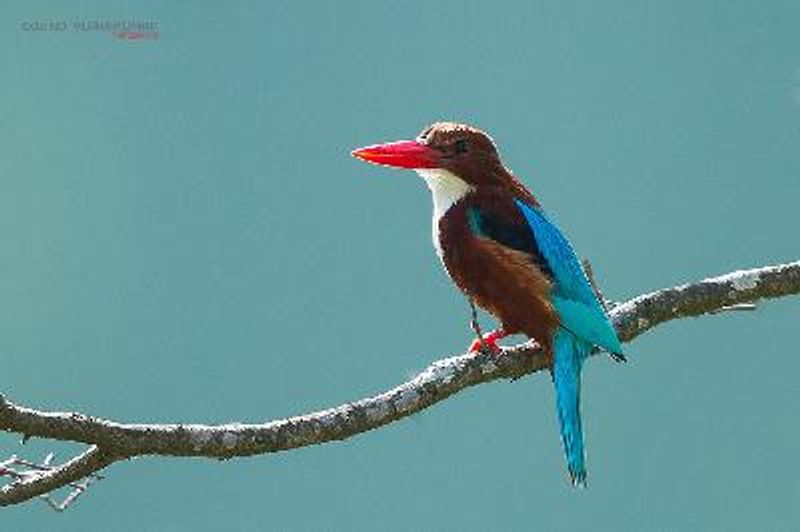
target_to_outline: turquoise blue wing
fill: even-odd
[[[562,326],[577,336],[612,353],[622,353],[622,348],[615,331],[607,315],[599,302],[571,245],[561,232],[538,207],[531,206],[519,200],[514,200],[531,228],[538,249],[549,267],[554,281],[552,293],[552,301],[561,321]]]

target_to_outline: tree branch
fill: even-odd
[[[29,472],[24,480],[18,479],[0,488],[0,506],[19,503],[82,479],[121,459],[142,455],[209,457],[223,459],[282,451],[347,438],[385,425],[418,412],[464,389],[481,383],[507,378],[513,379],[544,369],[547,363],[535,341],[504,349],[500,357],[483,354],[465,354],[443,359],[433,363],[412,379],[384,393],[321,411],[259,424],[234,423],[214,426],[195,424],[126,424],[76,413],[39,411],[14,404],[0,394],[0,430],[31,436],[90,444],[87,451],[60,466],[43,471]],[[610,314],[621,339],[628,342],[657,325],[670,320],[744,308],[759,300],[800,293],[800,261],[792,263],[740,271],[643,295],[611,307]]]
[[[88,482],[81,484],[72,484],[76,481],[90,476],[96,471],[101,470],[120,458],[106,453],[96,446],[92,446],[82,454],[57,467],[49,468],[38,468],[34,471],[30,471],[21,477],[16,477],[15,481],[3,487],[0,491],[0,505],[4,506],[21,503],[34,497],[44,495],[64,486],[70,485],[76,490],[60,504],[55,503],[52,499],[46,499],[51,506],[60,511],[67,507],[76,497],[86,489]]]

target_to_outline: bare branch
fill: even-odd
[[[64,486],[70,485],[80,492],[84,491],[88,483],[85,479],[81,484],[72,484],[81,479],[92,478],[93,473],[102,469],[120,458],[102,451],[96,446],[92,446],[84,453],[59,466],[34,472],[30,470],[21,476],[17,476],[14,482],[0,488],[0,505],[7,505],[16,504],[50,492]],[[57,509],[62,510],[80,494],[70,495],[60,506],[51,500],[51,506],[62,507]]]
[[[481,383],[507,378],[515,378],[544,369],[546,361],[535,341],[504,349],[499,357],[473,353],[450,357],[433,363],[411,380],[378,395],[318,412],[256,424],[233,423],[213,426],[194,424],[125,424],[76,413],[39,411],[14,404],[0,395],[0,430],[31,436],[85,443],[91,446],[85,453],[60,466],[5,486],[0,491],[0,506],[19,503],[80,480],[119,460],[137,455],[191,456],[215,458],[228,458],[276,452],[347,438],[385,425],[418,412],[464,389]],[[615,306],[609,311],[622,340],[627,342],[665,321],[745,307],[761,299],[774,298],[800,293],[800,261],[792,263],[736,272],[646,294]]]
[[[0,464],[0,476],[12,477],[13,481],[12,486],[40,481],[43,477],[42,473],[54,470],[57,466],[51,465],[54,457],[54,453],[49,453],[40,464],[27,460],[19,458],[15,455]],[[90,474],[83,480],[79,482],[69,482],[66,486],[72,488],[71,492],[59,503],[54,500],[51,495],[41,495],[42,499],[55,511],[62,512],[82,494],[86,491],[91,482],[104,478],[96,474]]]
[[[89,485],[95,478],[93,477],[88,477],[79,483],[71,483],[69,484],[73,489],[60,503],[56,502],[50,494],[41,495],[40,497],[55,511],[62,512],[68,508],[75,500],[87,490]]]

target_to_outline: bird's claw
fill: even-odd
[[[502,348],[496,343],[501,339],[507,335],[502,329],[496,329],[474,340],[470,346],[467,352],[481,352],[488,351],[488,353],[494,356],[499,356],[502,352]]]

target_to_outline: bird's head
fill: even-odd
[[[352,152],[353,156],[371,163],[399,168],[412,169],[422,176],[433,193],[435,212],[441,213],[472,191],[485,187],[499,188],[534,205],[538,205],[537,199],[502,164],[496,147],[491,137],[479,129],[468,125],[449,122],[439,122],[425,128],[416,139],[393,142],[356,149]]]
[[[444,171],[457,177],[472,187],[497,184],[506,174],[493,141],[485,132],[469,125],[447,122],[439,122],[425,128],[415,140],[406,140],[364,147],[353,151],[352,155],[367,162],[393,167],[417,170],[424,177],[432,171]]]

